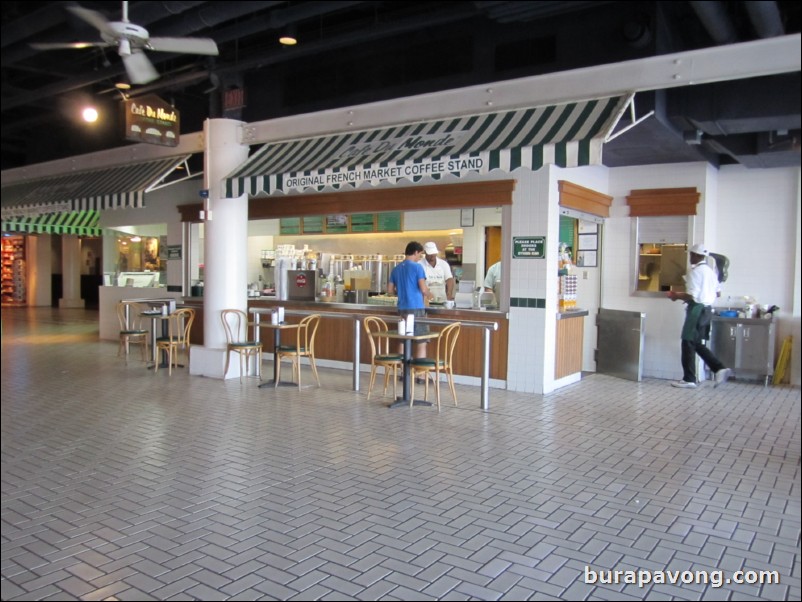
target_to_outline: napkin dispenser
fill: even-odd
[[[471,309],[473,305],[473,294],[470,292],[457,292],[454,299],[456,308]]]

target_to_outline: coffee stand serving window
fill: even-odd
[[[638,296],[660,296],[671,290],[684,290],[685,284],[684,277],[687,271],[687,247],[692,239],[695,214],[700,195],[695,188],[677,188],[673,189],[653,189],[633,190],[627,198],[632,219],[632,247],[635,252],[633,260],[632,294]]]

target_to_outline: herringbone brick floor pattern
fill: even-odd
[[[257,388],[257,379],[222,381],[188,376],[186,369],[154,373],[137,360],[118,359],[116,344],[97,340],[97,313],[78,310],[2,309],[2,599],[7,600],[643,600],[800,600],[800,390],[732,381],[717,389],[679,390],[658,379],[635,383],[594,374],[547,397],[491,390],[491,411],[479,410],[479,388],[459,385],[460,407],[453,407],[448,396],[441,412],[425,407],[387,409],[388,399],[352,391],[350,372],[321,369],[322,388]],[[758,584],[586,582],[586,570],[723,571],[725,580],[736,571],[778,571],[780,583]]]

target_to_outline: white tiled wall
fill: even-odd
[[[799,168],[749,169],[739,166],[729,166],[716,170],[705,163],[646,166],[610,169],[610,195],[615,196],[610,217],[605,225],[602,305],[607,308],[646,312],[646,330],[644,360],[644,376],[677,379],[681,376],[679,354],[679,335],[684,315],[684,305],[666,300],[630,296],[631,245],[630,220],[625,198],[630,190],[639,188],[694,187],[702,193],[695,223],[694,242],[703,242],[716,251],[728,256],[731,262],[730,277],[723,290],[723,296],[749,294],[765,298],[761,303],[786,303],[790,313],[780,314],[778,342],[782,333],[792,331],[799,322],[798,315],[793,317],[794,287],[798,285],[798,254],[795,250],[796,226],[799,220]]]
[[[546,385],[546,375],[554,375],[554,354],[544,351],[553,348],[555,326],[545,316],[553,316],[556,310],[556,263],[550,261],[556,257],[556,250],[552,251],[548,245],[549,241],[558,241],[558,218],[551,216],[551,167],[546,167],[535,173],[520,170],[514,174],[517,180],[511,209],[510,236],[545,236],[547,243],[545,259],[511,259],[511,249],[505,249],[504,261],[510,268],[510,297],[531,298],[546,298],[547,304],[546,309],[522,308],[511,308],[509,330],[508,377],[507,385],[509,389],[518,391],[542,393]],[[555,264],[550,270],[550,262]]]

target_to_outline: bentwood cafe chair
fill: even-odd
[[[240,360],[240,384],[243,374],[247,375],[249,363],[252,357],[256,359],[256,374],[261,381],[262,343],[253,340],[249,340],[247,331],[249,324],[246,312],[238,309],[225,309],[220,313],[227,340],[226,361],[224,371],[224,377],[228,372],[231,353],[238,353]]]
[[[421,374],[425,377],[429,374],[434,374],[437,407],[440,411],[440,374],[445,373],[455,406],[457,405],[457,399],[453,377],[453,354],[461,328],[461,322],[454,322],[443,329],[436,341],[436,355],[434,359],[428,358],[413,359],[410,364],[413,376]],[[413,406],[415,383],[414,377],[412,383],[410,401],[410,406]],[[428,399],[428,378],[425,378],[425,395],[424,399]]]
[[[403,366],[403,354],[391,353],[389,349],[390,339],[381,335],[388,332],[388,325],[383,319],[372,316],[364,318],[364,327],[367,334],[371,350],[371,371],[367,397],[369,401],[374,384],[377,371],[380,366],[384,369],[384,382],[383,395],[386,395],[390,376],[390,371],[392,368],[392,377],[394,398],[397,398],[397,381],[398,372]]]
[[[168,372],[171,376],[172,366],[178,366],[179,351],[185,350],[187,365],[189,361],[190,339],[190,333],[195,315],[195,310],[190,308],[182,308],[175,311],[167,318],[168,322],[168,335],[156,338],[156,349],[167,353]],[[157,373],[159,366],[159,361],[157,360],[155,370]]]
[[[118,357],[124,353],[126,364],[129,353],[129,349],[131,345],[140,345],[142,356],[142,361],[148,362],[148,351],[150,335],[146,322],[147,318],[142,314],[148,307],[140,303],[123,301],[118,303],[116,307],[120,330],[119,333],[119,342]]]
[[[309,361],[319,388],[320,382],[315,362],[314,349],[315,338],[321,317],[318,313],[304,317],[295,330],[296,340],[294,345],[280,345],[276,351],[276,359],[277,365],[275,386],[277,387],[280,380],[281,362],[282,358],[288,358],[292,361],[293,375],[297,380],[299,391],[301,387],[301,368],[300,361],[302,357],[306,357]]]

